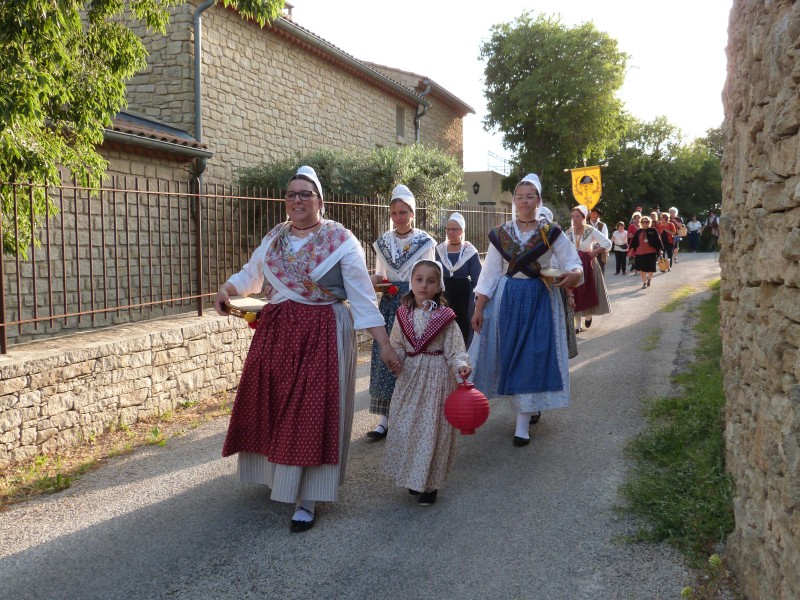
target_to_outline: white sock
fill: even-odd
[[[388,428],[388,416],[384,415],[381,418],[379,425],[383,427],[385,432]],[[377,425],[376,428],[377,430]]]
[[[297,502],[295,512],[291,520],[308,522],[313,521],[316,501],[304,500],[301,499]],[[298,510],[302,508],[306,510]]]
[[[533,413],[529,412],[524,413],[517,413],[516,429],[515,436],[520,438],[529,439],[529,430],[530,418]]]
[[[575,316],[574,319],[575,328],[578,329],[582,328],[581,327],[581,322],[582,318],[577,316]]]

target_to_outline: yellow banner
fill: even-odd
[[[602,192],[602,188],[600,166],[593,166],[591,167],[581,167],[570,170],[572,181],[572,188],[573,194],[577,202],[583,205],[590,210],[599,202]]]

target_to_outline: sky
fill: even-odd
[[[629,55],[627,77],[619,95],[629,113],[646,122],[662,115],[681,129],[687,141],[704,135],[708,129],[722,125],[723,116],[721,95],[726,75],[725,50],[729,15],[733,0],[672,0],[668,2],[650,2],[639,0],[495,0],[479,3],[460,0],[293,0],[293,21],[360,60],[381,64],[427,76],[477,111],[464,118],[464,171],[498,170],[501,162],[489,156],[490,152],[507,160],[512,155],[502,147],[502,134],[485,131],[484,64],[479,58],[481,43],[489,39],[491,25],[511,22],[526,11],[559,17],[567,27],[589,22],[618,41],[619,50]]]

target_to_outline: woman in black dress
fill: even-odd
[[[446,231],[447,241],[440,244],[436,247],[437,257],[444,267],[445,289],[445,296],[449,305],[457,315],[456,321],[462,333],[466,347],[470,347],[473,331],[470,323],[474,307],[474,289],[481,271],[481,265],[477,249],[470,243],[464,240],[465,220],[461,214],[456,212],[451,215],[446,225]]]

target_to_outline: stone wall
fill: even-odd
[[[182,402],[203,400],[237,386],[252,334],[242,319],[182,316],[169,319],[104,330],[16,348],[13,354],[0,356],[0,466],[45,452],[53,452],[74,446],[113,425],[130,424],[175,408]]]
[[[414,142],[414,114],[417,106],[411,101],[388,93],[274,28],[261,28],[254,22],[243,20],[239,14],[217,5],[203,13],[202,93],[203,97],[203,140],[215,154],[208,164],[207,183],[229,183],[235,181],[235,169],[312,150],[325,148],[369,150],[377,146],[390,147]],[[140,30],[150,53],[147,69],[134,77],[128,86],[127,99],[131,110],[194,133],[193,66],[193,5],[188,3],[172,9],[173,16],[167,37],[148,35]],[[440,108],[441,116],[427,121],[421,141],[449,149],[460,161],[463,139],[461,120]],[[403,112],[403,132],[398,131],[397,109]]]
[[[727,403],[726,416],[727,465],[735,481],[735,531],[730,537],[727,550],[746,596],[751,599],[789,600],[800,598],[800,447],[800,166],[798,159],[800,120],[800,3],[784,0],[734,0],[729,27],[728,76],[723,95],[725,110],[721,233],[722,299],[720,311],[723,348],[722,366]]]

